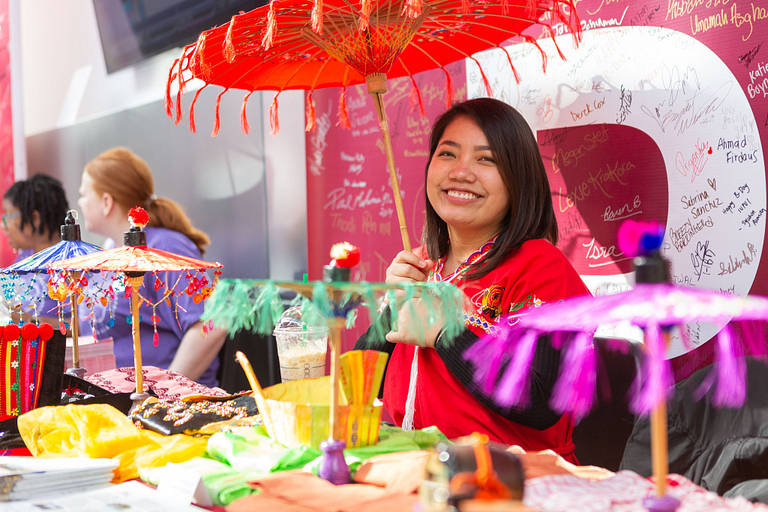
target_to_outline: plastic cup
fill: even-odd
[[[328,337],[328,328],[321,327],[289,326],[275,329],[274,334],[276,338],[281,378],[283,382],[291,381],[308,378],[324,377]]]

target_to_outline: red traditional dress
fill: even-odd
[[[578,274],[561,251],[544,239],[526,241],[495,269],[479,279],[466,280],[463,276],[469,264],[482,258],[493,245],[493,240],[487,243],[449,276],[442,275],[442,261],[438,263],[430,278],[454,283],[463,290],[468,300],[464,314],[467,331],[451,345],[440,343],[437,349],[419,349],[413,423],[415,429],[436,425],[449,439],[477,432],[485,433],[492,440],[534,451],[551,449],[574,464],[573,421],[569,415],[557,415],[546,407],[559,366],[559,354],[545,340],[540,343],[534,360],[531,390],[531,409],[518,411],[503,411],[474,386],[474,367],[460,356],[469,345],[494,329],[496,321],[507,314],[589,293]],[[384,387],[384,405],[397,424],[403,424],[415,346],[396,343],[388,365]]]

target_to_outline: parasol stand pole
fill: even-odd
[[[70,324],[70,329],[72,338],[73,354],[73,368],[68,369],[67,373],[83,378],[86,372],[85,369],[80,367],[79,344],[79,324],[77,307],[78,305],[79,293],[75,290],[70,296],[71,313]],[[79,281],[81,275],[81,271],[71,271],[70,273],[71,279],[75,282]]]
[[[382,95],[387,92],[386,85],[386,74],[382,73],[372,73],[366,76],[366,81],[369,93],[373,98],[384,142],[384,146],[396,210],[404,249],[410,252],[411,248],[410,239],[406,223],[398,179],[394,162],[394,155],[391,142],[386,114]]]
[[[136,377],[136,394],[144,394],[143,385],[143,377],[140,338],[139,291],[143,281],[143,273],[139,272],[127,272],[128,280],[132,288],[131,292],[132,316],[131,328],[132,332],[135,371]]]
[[[668,472],[668,452],[666,399],[664,398],[653,409],[650,414],[652,464],[653,472],[656,482],[656,496],[663,497],[666,492],[666,479]]]
[[[650,413],[651,443],[652,467],[654,477],[656,481],[656,495],[652,498],[646,498],[643,503],[644,507],[652,512],[673,512],[680,506],[680,501],[673,497],[666,494],[667,487],[668,463],[668,441],[666,395],[659,402]],[[662,329],[665,348],[669,346],[670,334],[668,329]]]
[[[343,451],[346,446],[346,441],[339,439],[339,382],[340,366],[341,332],[345,325],[344,317],[334,317],[329,320],[331,359],[330,381],[331,385],[329,420],[329,439],[321,443],[320,448],[324,453],[318,471],[318,476],[336,485],[346,484],[351,482],[350,471],[344,458]]]
[[[331,364],[330,373],[331,386],[330,399],[329,434],[332,440],[339,440],[339,374],[340,370],[341,330],[344,326],[344,321],[340,318],[334,317],[330,322],[330,340],[331,356],[330,360]]]

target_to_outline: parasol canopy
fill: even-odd
[[[195,77],[210,85],[246,90],[309,90],[308,113],[313,113],[311,91],[318,88],[347,86],[361,84],[373,73],[383,73],[388,78],[410,76],[423,71],[438,68],[445,70],[447,91],[446,104],[451,105],[453,88],[450,77],[444,66],[482,51],[492,48],[502,48],[500,44],[514,37],[521,37],[538,47],[534,38],[521,33],[531,25],[540,24],[554,37],[552,25],[562,23],[578,38],[580,34],[579,20],[572,0],[543,1],[473,2],[466,0],[434,0],[421,2],[418,8],[411,8],[411,2],[400,0],[372,0],[368,2],[370,13],[366,18],[358,5],[342,0],[321,1],[324,10],[320,31],[311,28],[313,3],[307,0],[273,0],[270,4],[233,17],[229,23],[201,33],[196,43],[187,46],[171,70],[166,95],[166,111],[172,116],[171,83],[177,81],[176,123],[182,118],[181,96],[187,83]],[[340,114],[347,127],[345,99],[342,92]],[[194,132],[194,99],[190,109],[190,125]],[[277,103],[275,98],[271,111],[275,124]],[[313,115],[307,118],[308,129],[314,125]],[[247,122],[243,108],[243,127],[247,132]],[[545,67],[546,54],[539,47]],[[483,72],[483,78],[491,95],[490,87]],[[514,67],[507,52],[509,65]]]
[[[143,381],[141,367],[141,350],[138,325],[140,321],[139,308],[144,303],[148,303],[154,310],[159,303],[169,300],[171,296],[187,293],[196,303],[204,300],[211,294],[212,286],[205,275],[205,269],[215,268],[216,280],[220,274],[221,263],[213,263],[148,247],[146,243],[146,234],[142,229],[148,223],[148,215],[142,207],[135,207],[130,210],[128,216],[132,227],[124,235],[125,246],[55,262],[49,265],[51,269],[74,271],[107,271],[125,274],[130,285],[130,289],[126,289],[126,297],[131,297],[131,321],[134,345],[134,358],[136,370],[137,390],[139,394],[143,394]],[[143,276],[148,273],[166,272],[164,271],[189,271],[179,276],[175,283],[162,282],[156,275],[154,283],[155,292],[165,287],[165,292],[156,304],[141,296],[140,289],[144,283]],[[156,325],[159,318],[153,313],[152,318],[155,329],[154,344],[158,343]],[[185,277],[186,286],[177,290],[177,284]],[[114,299],[114,292],[110,286],[104,291]],[[102,303],[107,302],[107,297],[102,295]]]
[[[598,297],[584,296],[541,307],[510,318],[508,324],[500,327],[495,336],[486,338],[487,344],[477,344],[466,352],[465,357],[477,362],[492,361],[491,370],[476,375],[501,404],[520,405],[525,403],[525,373],[515,373],[531,361],[528,353],[535,347],[536,339],[545,333],[553,333],[553,343],[564,348],[564,366],[550,405],[557,410],[583,417],[591,410],[594,396],[595,371],[594,352],[591,346],[591,337],[600,324],[626,322],[644,328],[646,335],[645,369],[638,374],[638,379],[650,377],[636,384],[632,407],[639,413],[648,413],[673,383],[668,361],[664,360],[665,348],[662,337],[671,327],[695,321],[722,323],[730,321],[743,322],[738,338],[732,325],[727,325],[717,336],[715,371],[700,392],[700,396],[707,392],[716,379],[717,385],[713,398],[714,404],[734,407],[742,404],[745,396],[743,361],[737,357],[746,354],[766,354],[760,325],[753,322],[768,321],[768,298],[757,296],[731,296],[712,291],[660,283],[656,284],[641,284],[626,292]],[[497,387],[493,388],[491,376],[503,364],[502,357],[525,362],[508,366]],[[484,363],[479,368],[489,368]]]
[[[514,37],[521,37],[537,46],[535,39],[521,33],[530,26],[539,23],[547,29],[554,40],[552,22],[565,24],[579,41],[580,27],[573,0],[504,0],[498,2],[455,0],[362,0],[360,7],[344,0],[272,0],[269,5],[233,17],[228,24],[203,32],[196,43],[187,46],[170,70],[165,99],[166,112],[173,117],[172,83],[178,83],[175,120],[178,125],[182,117],[181,97],[188,82],[195,78],[224,88],[217,98],[215,122],[212,135],[217,135],[220,123],[218,111],[221,97],[230,87],[249,91],[243,101],[241,124],[245,133],[249,131],[246,113],[247,100],[254,90],[278,90],[269,110],[273,135],[279,128],[277,111],[279,93],[284,90],[297,89],[308,90],[306,130],[312,130],[316,123],[311,91],[324,87],[342,87],[339,112],[341,125],[350,128],[346,105],[345,87],[365,82],[374,101],[380,125],[404,249],[411,249],[383,100],[387,78],[410,76],[416,99],[424,116],[421,95],[412,74],[441,67],[446,75],[446,104],[449,108],[453,100],[453,83],[444,66],[461,59],[471,58],[478,64],[488,95],[493,96],[489,81],[473,54],[491,48],[502,48],[515,75],[519,79],[509,54],[500,44]],[[197,90],[190,106],[190,129],[195,132],[194,105],[202,89]],[[546,67],[546,54],[540,49]]]
[[[220,263],[212,263],[144,246],[124,246],[116,248],[52,263],[51,268],[63,270],[81,270],[123,272],[152,272],[198,270],[223,267]]]
[[[50,247],[36,253],[23,260],[3,269],[2,272],[8,274],[15,273],[21,275],[32,273],[44,273],[48,272],[49,268],[47,264],[67,259],[86,255],[102,251],[102,247],[80,240],[63,240]]]
[[[538,330],[543,332],[580,330],[595,332],[600,324],[626,322],[644,328],[651,326],[673,326],[695,321],[719,323],[735,320],[768,320],[768,298],[757,296],[735,296],[709,290],[661,283],[657,284],[639,284],[634,288],[625,292],[597,297],[581,296],[554,304],[511,318],[517,328]]]
[[[77,213],[73,210],[69,210],[66,215],[64,224],[60,227],[61,241],[54,245],[36,253],[25,259],[1,270],[4,274],[11,274],[11,281],[22,275],[31,274],[52,273],[48,283],[48,295],[62,304],[69,296],[71,300],[71,319],[70,323],[73,342],[73,358],[74,368],[67,370],[80,377],[84,376],[84,370],[79,367],[79,346],[78,341],[79,333],[76,306],[83,294],[82,282],[87,282],[87,277],[82,277],[78,274],[70,275],[65,272],[61,274],[53,273],[48,266],[50,263],[70,258],[82,256],[102,251],[101,247],[82,241],[79,226],[76,222]],[[29,286],[19,296],[23,296],[41,292],[35,286]],[[66,332],[67,325],[60,316],[63,308],[59,307],[59,322],[62,333]],[[12,282],[5,293],[9,300],[14,286]],[[44,300],[39,295],[37,300]]]

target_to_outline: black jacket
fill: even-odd
[[[704,368],[676,385],[673,396],[668,405],[669,472],[683,475],[704,488],[725,496],[741,496],[768,504],[768,367],[765,362],[747,357],[747,401],[740,409],[716,408],[710,402],[712,390],[698,402],[694,399],[695,392],[712,367]],[[650,421],[647,416],[637,418],[624,452],[621,469],[630,469],[646,477],[652,475],[650,439]]]

